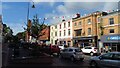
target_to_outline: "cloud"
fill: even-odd
[[[24,26],[25,25],[24,23],[17,23],[17,24],[14,24],[14,23],[7,23],[8,27],[10,27],[13,30],[13,35],[16,35],[18,32],[23,32],[24,30],[23,27],[26,27]],[[23,26],[23,27],[22,27]]]
[[[57,16],[57,17],[66,16],[73,15],[79,12],[79,13],[84,12],[82,13],[86,12],[90,12],[101,11],[111,10],[119,8],[118,7],[118,6],[117,2],[64,2],[64,4],[58,5],[54,11],[58,12],[59,14],[59,15],[54,13],[52,14],[46,14],[46,17],[48,17],[52,16],[50,17],[54,16],[52,17]],[[61,21],[62,19],[57,20],[59,19],[53,20],[54,19],[50,20],[50,23],[57,23]]]
[[[104,11],[109,10],[114,10],[118,9],[118,2],[106,2],[103,9]]]

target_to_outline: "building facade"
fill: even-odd
[[[47,27],[41,31],[40,35],[39,33],[40,37],[38,39],[39,41],[46,44],[50,44],[50,26]]]
[[[101,37],[101,41],[103,46],[101,47],[103,47],[107,50],[118,51],[120,51],[120,19],[119,21],[120,17],[120,11],[116,10],[118,11],[114,11],[105,16],[103,16],[101,17],[102,29],[102,33],[103,35]]]
[[[57,38],[58,40],[57,33],[57,25],[51,25],[50,28],[50,44],[54,45],[57,44]]]
[[[74,19],[73,17],[73,44],[79,46],[79,47],[90,46],[90,45],[95,46],[97,47],[98,41],[98,39],[100,39],[99,31],[100,29],[99,24],[100,20],[99,20],[101,16],[106,15],[108,14],[104,12],[95,11],[97,12],[94,12],[88,15],[82,17],[76,18]]]
[[[73,29],[72,31],[72,19],[70,20],[60,22],[62,23],[57,24],[57,31],[58,29],[57,34],[58,38],[58,42],[59,46],[61,44],[68,46],[73,46],[72,41],[73,36],[72,35],[73,31],[72,33]]]

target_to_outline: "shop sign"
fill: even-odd
[[[108,36],[107,39],[109,42],[111,40],[116,41],[120,40],[120,36]]]

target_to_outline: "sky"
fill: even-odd
[[[31,8],[32,4],[33,6],[33,0],[31,3],[31,1],[29,2],[2,2],[2,5],[0,2],[0,9],[2,9],[2,11],[0,11],[1,15],[2,13],[3,19],[3,23],[7,24],[13,31],[14,33],[12,34],[16,35],[18,32],[22,32],[24,31],[23,27],[27,28],[26,27],[27,18],[28,8],[28,3],[29,5],[29,19],[33,19],[33,16],[37,14],[39,19],[40,23],[42,22],[44,18],[46,18],[45,23],[45,24],[52,25],[50,24],[60,23],[63,18],[61,17],[65,16],[67,17],[63,19],[67,19],[65,20],[70,19],[76,16],[75,15],[75,14],[80,13],[81,16],[84,16],[84,14],[88,14],[96,11],[102,11],[117,10],[118,8],[118,2],[34,2],[35,8]],[[55,18],[58,17],[60,18]]]

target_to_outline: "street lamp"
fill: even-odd
[[[30,7],[30,3],[28,1],[28,5],[27,18],[27,24],[26,37],[26,41],[29,42],[30,34],[30,32],[32,24],[30,19],[29,18],[29,14],[30,10],[29,5]],[[35,8],[34,1],[32,7],[33,8]]]

